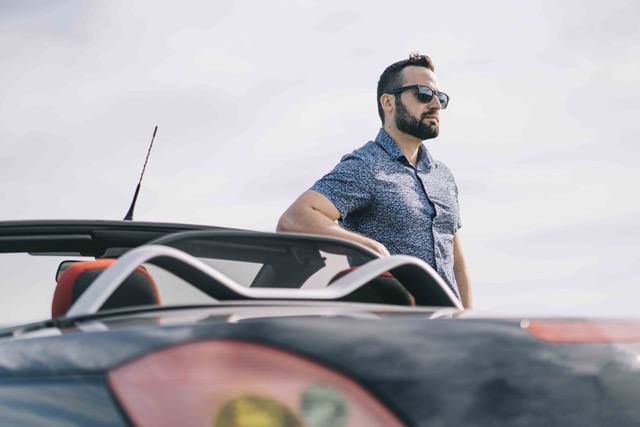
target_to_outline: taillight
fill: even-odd
[[[403,424],[369,393],[351,379],[309,360],[263,345],[232,341],[201,341],[164,349],[131,362],[109,373],[108,380],[120,404],[137,427],[160,426],[255,427],[395,427]]]
[[[640,342],[640,322],[634,321],[618,321],[580,320],[532,320],[522,322],[522,327],[535,337],[544,341],[560,343],[619,343]]]

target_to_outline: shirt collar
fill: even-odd
[[[376,143],[381,146],[386,153],[392,158],[396,160],[403,159],[408,163],[408,159],[404,155],[397,144],[385,130],[381,128],[375,140]],[[417,167],[418,171],[423,169],[429,170],[434,163],[432,158],[425,146],[421,144],[418,154],[419,159]]]

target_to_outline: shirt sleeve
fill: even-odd
[[[371,199],[371,195],[370,186],[373,180],[369,178],[370,173],[370,169],[362,158],[352,153],[344,156],[334,169],[316,182],[310,189],[315,191],[323,195],[332,202],[340,214],[339,220],[342,220],[350,213],[363,208],[368,204]]]

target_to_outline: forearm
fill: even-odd
[[[461,301],[465,309],[469,309],[472,308],[472,298],[471,285],[468,273],[465,267],[459,267],[454,269],[455,276]]]
[[[472,299],[471,284],[464,255],[462,249],[459,233],[455,233],[453,241],[454,263],[454,273],[461,301],[465,309],[472,308]]]

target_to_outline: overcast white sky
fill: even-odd
[[[383,68],[417,50],[433,57],[442,89],[452,97],[450,107],[441,114],[441,134],[426,146],[454,171],[460,192],[463,227],[461,231],[473,281],[476,307],[484,310],[616,313],[636,314],[640,298],[639,275],[640,203],[638,196],[640,149],[640,3],[634,0],[453,1],[449,2],[401,1],[396,2],[284,0],[256,1],[1,1],[0,6],[0,202],[0,220],[51,218],[122,219],[129,206],[155,125],[159,127],[135,215],[136,220],[189,222],[272,231],[279,216],[296,197],[336,164],[341,156],[375,137],[380,126],[375,97],[376,83]]]

